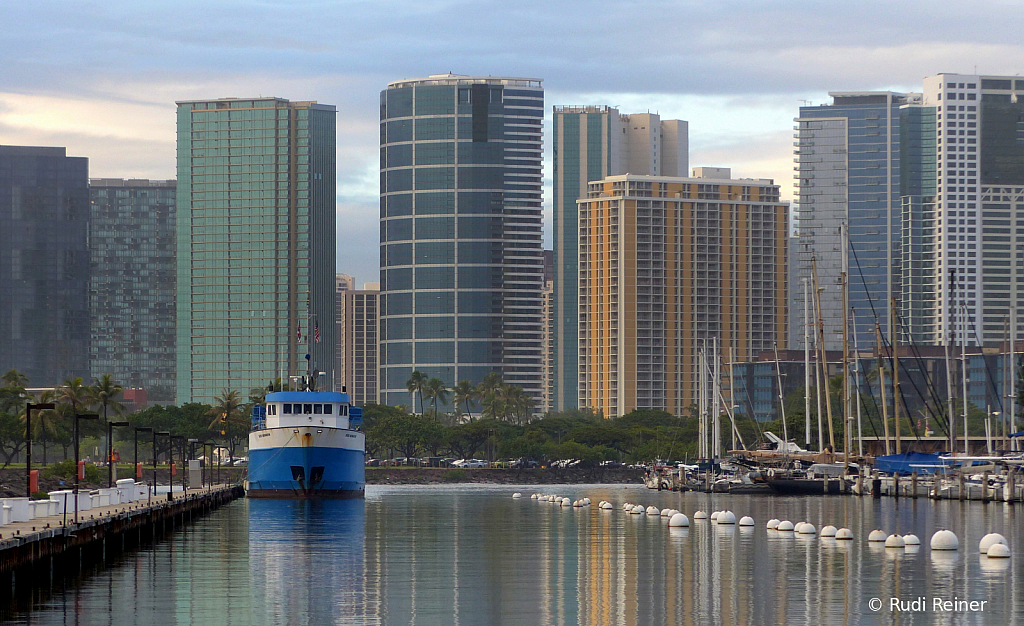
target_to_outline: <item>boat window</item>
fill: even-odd
[[[346,416],[348,415],[348,406],[344,404],[341,408],[341,415]]]
[[[306,414],[311,414],[312,412],[312,404],[308,403],[307,403],[303,405],[303,413]]]
[[[333,411],[333,405],[329,404],[325,404],[323,408],[324,408],[324,414],[330,415]]]
[[[268,408],[268,414],[271,415],[275,415],[276,413],[276,405],[269,405]]]
[[[288,403],[284,403],[283,406],[283,414],[290,414],[292,411],[292,404]]]
[[[323,405],[318,403],[313,405],[313,413],[316,414],[323,414],[323,409],[322,411]]]

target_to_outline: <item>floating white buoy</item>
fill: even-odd
[[[885,542],[888,536],[884,531],[876,529],[872,531],[869,535],[868,540],[870,542]]]
[[[835,537],[837,532],[837,528],[832,525],[827,525],[821,529],[820,536],[823,537]]]
[[[622,507],[624,511],[631,511],[633,507],[633,505],[632,504],[627,502],[628,503],[624,503],[623,507]]]
[[[609,510],[613,509],[613,505],[609,502],[605,502],[600,508],[601,508],[605,510]]]
[[[835,540],[853,540],[854,538],[853,534],[851,530],[847,528],[841,528],[836,531],[835,536]]]
[[[698,510],[693,514],[693,518],[696,520],[703,519],[707,519],[709,515],[705,512]]]
[[[794,525],[791,521],[786,520],[780,521],[775,530],[782,531],[794,531]]]
[[[586,506],[590,506],[591,504],[591,500],[588,496],[587,498],[584,498],[584,505]]]
[[[766,528],[770,530],[776,530],[781,521],[775,518],[771,518],[766,524]]]
[[[940,530],[934,533],[930,541],[930,546],[932,550],[950,550],[948,551],[958,550],[959,544],[958,538],[952,531],[946,530]]]
[[[981,540],[979,546],[980,552],[983,554],[987,554],[992,545],[999,544],[1009,545],[1006,539],[1003,535],[996,533],[991,533],[984,536]]]
[[[812,535],[817,533],[816,529],[814,525],[808,522],[803,522],[797,532],[804,535]]]
[[[637,505],[632,508],[631,513],[632,514],[643,514],[645,510],[643,506],[641,505]]]
[[[652,506],[648,506],[646,510],[646,514],[649,516],[660,516],[660,511],[661,510],[656,507]]]
[[[710,518],[711,521],[716,521],[719,517],[721,512],[720,511],[716,511],[711,513]]]
[[[532,494],[530,498],[535,500],[538,499],[538,495],[536,494]]]
[[[676,513],[669,519],[669,527],[689,527],[689,520],[686,515],[680,513]]]
[[[725,525],[734,524],[736,523],[736,518],[735,514],[731,511],[723,511],[718,515],[717,523]]]
[[[563,506],[570,506],[572,505],[572,501],[567,497],[563,498],[562,497],[561,504]]]
[[[987,555],[990,558],[1010,558],[1010,550],[1008,545],[1001,543],[996,543],[988,548]]]
[[[908,534],[903,536],[905,546],[920,546],[920,539],[916,535],[912,534]]]
[[[885,543],[885,548],[905,548],[905,541],[903,537],[897,534],[891,534],[886,538]]]
[[[742,516],[739,521],[739,526],[745,526],[743,527],[751,526],[755,525],[753,518],[749,516]]]
[[[522,497],[522,494],[518,492],[515,492],[512,497],[514,498],[512,499],[518,499]]]
[[[578,500],[573,502],[573,506],[578,508],[584,506],[583,502]]]

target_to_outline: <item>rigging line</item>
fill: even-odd
[[[853,253],[854,258],[861,280],[872,314],[876,323],[879,321],[877,312],[874,305],[874,302],[869,289],[867,287],[863,272],[859,260],[856,249],[851,240],[847,237],[847,244]]]
[[[929,392],[929,395],[936,408],[934,412],[928,404],[928,400],[920,392],[913,378],[908,373],[908,378],[912,383],[919,395],[925,403],[925,407],[931,417],[935,419],[937,425],[945,431],[948,437],[948,424],[943,416],[943,412],[938,408],[944,406],[936,386],[929,376],[925,375],[926,388]],[[908,337],[910,346],[916,363],[922,372],[927,372],[925,365],[918,346],[906,326],[904,318],[897,311],[897,316],[899,320],[900,326],[904,331],[905,336]]]
[[[880,418],[880,409],[878,403],[875,399],[874,394],[873,387],[867,377],[867,371],[865,368],[865,385],[868,389],[868,394],[871,400],[874,411],[874,417],[869,412],[868,419],[868,423],[877,440],[881,439],[878,429],[876,428],[875,421]],[[883,381],[882,384],[884,384],[884,377],[880,371],[878,378]],[[867,408],[866,403],[864,408]]]
[[[915,420],[911,417],[912,415],[908,402],[902,388],[899,391],[900,399],[904,407],[912,429],[916,439],[920,442],[921,437],[918,431]],[[907,380],[910,382],[918,396],[924,401],[924,408],[930,415],[934,416],[928,403],[910,372],[906,367],[905,363],[901,362],[902,368],[907,375]],[[894,311],[898,326],[905,336],[910,336],[904,320],[899,311]]]
[[[1000,395],[994,381],[995,380],[990,366],[988,360],[983,358],[987,375],[986,377],[992,392],[992,398],[999,399]],[[983,346],[974,320],[969,316],[971,329],[973,332],[978,346]],[[966,305],[963,306],[966,312]]]

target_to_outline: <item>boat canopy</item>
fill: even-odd
[[[933,474],[947,466],[937,454],[932,454],[909,451],[896,455],[880,456],[875,458],[874,465],[875,469],[881,472],[896,474],[910,474],[915,471],[919,474]]]

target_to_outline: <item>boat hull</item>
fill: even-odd
[[[843,479],[834,478],[830,479],[777,478],[768,478],[767,483],[772,492],[782,495],[843,495],[851,492],[849,488],[844,490],[842,485]]]
[[[361,432],[339,429],[311,428],[277,428],[254,432],[250,434],[249,467],[246,496],[256,498],[323,499],[363,498],[365,489],[365,468],[364,437]]]

